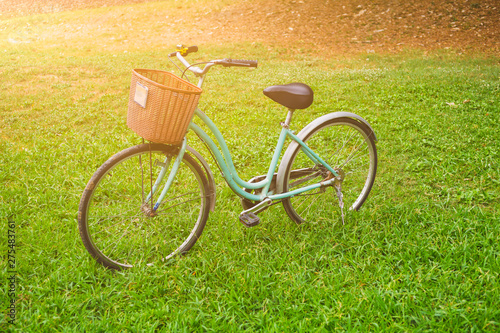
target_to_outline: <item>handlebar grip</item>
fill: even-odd
[[[257,68],[258,64],[258,61],[256,60],[248,60],[230,59],[224,59],[223,63],[223,66],[228,67],[234,66],[247,67],[253,67]]]
[[[197,52],[198,50],[198,46],[194,45],[196,46],[191,46],[187,48],[186,54],[193,53],[193,52]]]

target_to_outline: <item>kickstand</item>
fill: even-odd
[[[343,225],[345,225],[344,216],[344,209],[343,195],[341,191],[341,182],[339,181],[335,181],[334,186],[335,190],[336,188],[336,192],[339,202],[339,206],[341,210],[341,214],[342,220]]]

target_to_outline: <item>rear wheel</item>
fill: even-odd
[[[98,169],[88,183],[80,201],[79,214],[79,231],[85,247],[96,260],[105,266],[117,269],[159,263],[189,250],[200,237],[208,218],[210,202],[208,181],[199,164],[186,152],[174,181],[157,212],[151,214],[150,201],[146,202],[151,186],[156,179],[167,156],[173,159],[177,156],[177,150],[170,146],[159,144],[142,144],[122,151],[113,156]],[[167,179],[168,171],[153,198],[154,204]]]
[[[377,153],[372,131],[368,126],[350,118],[335,118],[319,125],[311,131],[303,140],[310,148],[331,166],[343,178],[340,183],[343,196],[344,207],[353,210],[358,210],[365,201],[369,194],[375,178],[377,166]],[[332,220],[334,210],[339,208],[339,202],[335,188],[332,184],[311,191],[296,195],[283,201],[284,208],[290,218],[298,224],[306,222],[315,222],[323,220]],[[298,144],[290,159],[286,162],[283,188],[284,192],[321,182],[333,176],[323,165],[317,165],[309,159]]]

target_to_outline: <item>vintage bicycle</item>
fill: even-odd
[[[228,147],[221,133],[211,119],[197,107],[203,82],[212,66],[256,68],[258,61],[248,60],[220,59],[192,65],[185,59],[187,55],[198,50],[197,46],[187,47],[180,45],[169,57],[177,60],[185,67],[181,78],[165,71],[139,69],[133,70],[127,125],[143,138],[143,143],[126,149],[109,158],[92,176],[83,193],[79,206],[78,223],[80,235],[87,250],[97,261],[107,267],[120,269],[165,262],[191,249],[201,235],[211,211],[215,210],[216,190],[213,174],[208,164],[201,154],[187,144],[186,133],[191,130],[208,148],[229,187],[241,198],[242,211],[238,218],[247,227],[257,226],[260,221],[258,213],[280,202],[291,220],[299,224],[306,222],[344,220],[344,207],[357,211],[367,199],[375,179],[377,166],[376,135],[368,122],[358,115],[348,112],[335,112],[324,115],[312,121],[297,134],[290,128],[293,114],[309,107],[313,101],[313,90],[304,83],[292,83],[267,87],[264,91],[265,95],[288,109],[267,173],[245,181],[238,176]],[[182,78],[188,69],[199,79],[195,86]],[[287,139],[291,141],[277,166]],[[199,124],[200,121],[211,135],[205,132]]]

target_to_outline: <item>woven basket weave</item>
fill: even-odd
[[[144,69],[134,69],[132,77],[127,118],[127,126],[144,139],[155,142],[175,145],[181,143],[187,131],[197,105],[202,89],[182,79],[171,73],[164,71]],[[141,90],[142,97],[147,96],[138,103],[137,98],[136,90]]]

